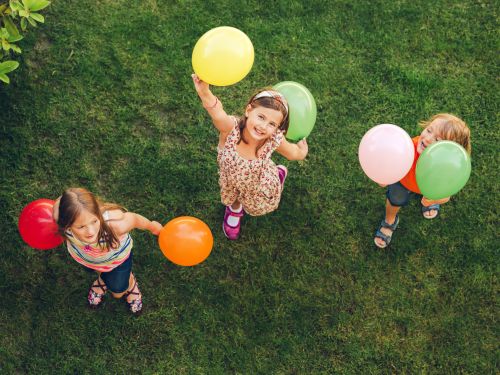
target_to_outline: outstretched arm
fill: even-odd
[[[279,147],[275,150],[289,160],[304,160],[308,153],[308,147],[307,142],[305,138],[295,144],[288,142],[284,137]]]
[[[222,135],[226,135],[230,133],[234,127],[234,123],[230,116],[224,111],[222,104],[216,96],[210,91],[209,84],[201,80],[196,74],[192,74],[192,77],[195,88],[202,102],[204,108],[205,108],[212,119],[214,125],[219,131]]]
[[[151,221],[143,216],[135,213],[129,212],[123,212],[119,210],[113,210],[109,212],[109,217],[108,224],[118,236],[129,232],[134,229],[148,230],[155,235],[159,235],[162,226],[159,222],[155,221]]]

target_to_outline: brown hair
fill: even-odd
[[[66,238],[66,230],[70,228],[73,224],[82,210],[86,210],[97,217],[100,222],[100,227],[98,235],[98,242],[103,241],[105,244],[101,247],[107,249],[116,248],[119,244],[118,238],[109,225],[104,220],[102,215],[103,211],[117,209],[126,212],[126,209],[114,203],[105,203],[100,201],[94,194],[83,188],[70,188],[65,190],[60,199],[58,218],[57,222],[61,235]]]
[[[283,102],[279,98],[275,97],[263,97],[256,99],[254,98],[263,91],[276,91],[272,88],[268,87],[260,90],[253,95],[250,99],[245,107],[245,112],[248,105],[249,105],[253,108],[259,107],[263,107],[280,111],[284,117],[278,127],[285,135],[287,131],[289,126],[289,119],[288,112]],[[238,124],[240,131],[240,139],[238,143],[242,140],[243,142],[247,143],[243,137],[243,130],[246,126],[247,116],[242,116],[239,120]]]
[[[430,125],[433,121],[438,119],[443,120],[440,124],[438,130],[441,137],[446,140],[450,140],[455,142],[463,146],[470,155],[471,151],[470,130],[464,121],[454,115],[446,113],[440,113],[431,117],[429,120],[420,122],[419,124],[423,129]]]

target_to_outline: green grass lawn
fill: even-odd
[[[262,1],[58,0],[43,12],[47,21],[22,41],[21,67],[10,75],[12,84],[0,86],[0,199],[2,238],[0,266],[0,370],[2,374],[45,373],[250,374],[493,374],[498,372],[498,246],[499,207],[498,180],[498,86],[499,8],[491,1]],[[310,153],[304,162],[289,162],[276,155],[273,159],[288,166],[290,171],[279,210],[264,217],[246,218],[239,242],[226,241],[221,229],[223,209],[218,192],[216,154],[217,135],[191,84],[191,52],[198,38],[209,29],[226,24],[244,30],[255,46],[255,62],[249,76],[234,86],[213,89],[229,113],[240,113],[254,89],[291,79],[308,87],[318,103],[317,125],[308,140]],[[94,277],[71,259],[64,247],[38,252],[24,244],[17,231],[18,214],[27,203],[39,198],[54,198],[70,186],[80,186],[162,223],[181,215],[197,216],[211,226],[215,241],[211,256],[198,267],[178,268],[164,258],[153,235],[135,232],[134,268],[144,295],[145,314],[137,318],[130,316],[123,301],[108,299],[100,311],[86,309],[86,293]],[[373,245],[373,234],[383,215],[385,191],[362,174],[356,151],[363,133],[378,123],[395,123],[417,136],[417,122],[439,112],[451,112],[466,120],[472,131],[472,175],[466,187],[444,207],[438,220],[423,220],[417,200],[404,210],[390,249],[380,250]]]

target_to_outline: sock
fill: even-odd
[[[233,227],[235,227],[239,225],[240,217],[229,215],[227,219],[227,224]],[[239,210],[233,210],[230,205],[229,207],[230,211],[235,213],[239,213],[243,210],[242,206],[241,204]]]
[[[230,211],[236,213],[240,213],[242,210],[243,209],[241,204],[240,203],[240,208],[236,210],[234,209],[230,206],[229,207]]]

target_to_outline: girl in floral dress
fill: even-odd
[[[287,174],[287,167],[280,165],[276,166],[270,158],[275,150],[289,160],[303,160],[309,151],[305,138],[296,144],[288,142],[285,137],[289,122],[289,109],[285,97],[278,92],[271,89],[263,90],[252,96],[245,108],[243,117],[238,118],[227,114],[224,110],[221,102],[210,90],[209,85],[194,74],[192,76],[195,88],[203,104],[219,133],[218,153],[219,181],[222,203],[226,206],[223,224],[223,231],[229,240],[235,240],[240,236],[241,220],[245,212],[252,216],[264,215],[277,209]]]

